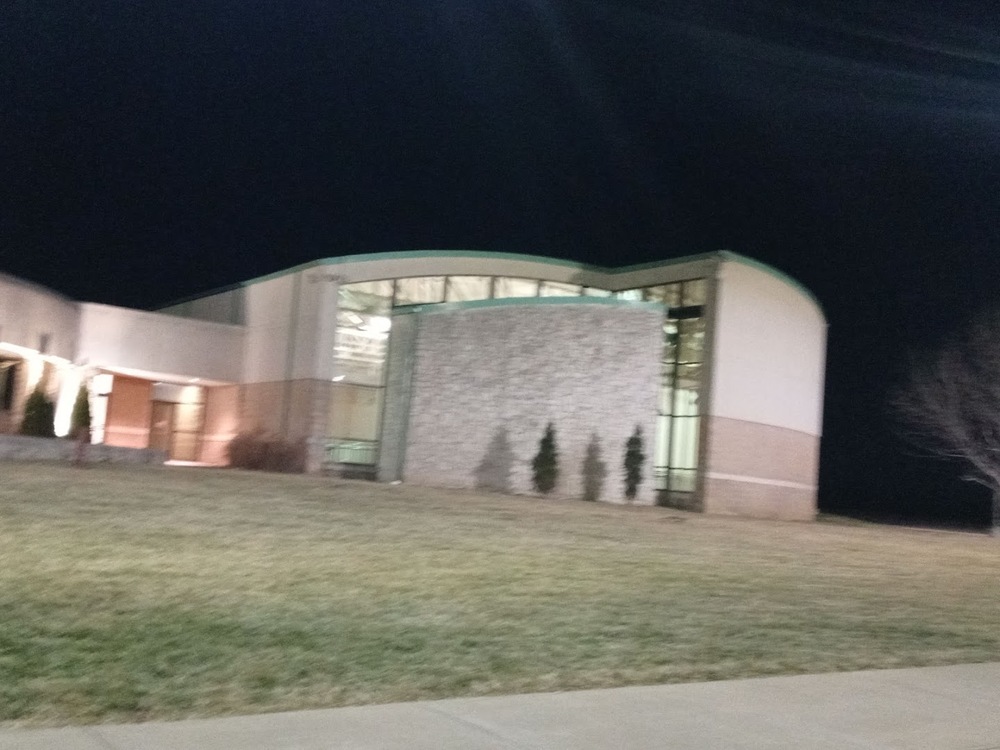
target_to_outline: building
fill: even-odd
[[[647,474],[638,499],[723,514],[799,519],[814,518],[821,424],[826,325],[822,311],[809,292],[776,270],[730,252],[718,252],[647,265],[608,269],[533,256],[457,251],[387,253],[323,259],[149,312],[75,301],[17,279],[0,275],[0,430],[16,428],[27,393],[39,386],[58,398],[57,427],[65,433],[78,384],[89,384],[96,442],[163,449],[175,460],[225,464],[227,443],[240,431],[257,429],[308,443],[309,470],[354,470],[387,480],[530,493],[530,461],[548,422],[557,432],[561,472],[557,493],[575,498],[582,492],[584,460],[605,470],[603,500],[620,501],[623,444],[638,427],[644,434]]]

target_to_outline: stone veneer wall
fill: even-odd
[[[524,300],[425,307],[395,316],[389,359],[389,383],[383,428],[380,477],[427,485],[488,489],[518,493],[532,493],[531,464],[547,422],[555,423],[561,478],[554,494],[574,498],[582,496],[582,466],[588,442],[597,435],[607,473],[601,500],[622,501],[624,443],[638,424],[644,430],[647,456],[652,455],[662,344],[663,309],[658,305],[577,298]],[[651,461],[647,460],[638,502],[653,504]]]
[[[706,473],[704,479],[703,508],[706,513],[792,520],[814,520],[817,512],[817,484],[820,438],[800,431],[745,421],[716,417],[709,419],[709,443]]]

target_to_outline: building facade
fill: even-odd
[[[224,464],[227,444],[239,431],[256,430],[307,442],[309,470],[352,471],[385,480],[530,493],[530,462],[547,423],[555,427],[561,463],[557,495],[581,495],[586,465],[603,476],[603,500],[621,501],[624,442],[638,429],[644,437],[646,475],[638,499],[715,513],[808,520],[815,516],[826,332],[824,314],[809,293],[774,269],[725,251],[643,266],[607,269],[532,256],[456,251],[387,253],[324,259],[149,312],[74,301],[11,277],[0,276],[0,430],[15,428],[27,394],[39,386],[58,399],[57,427],[66,430],[73,399],[81,381],[90,389],[96,443],[165,449],[175,460]]]

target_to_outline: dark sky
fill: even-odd
[[[120,1],[8,0],[0,5],[0,268],[85,300],[146,307],[321,257],[401,249],[460,248],[535,253],[613,266],[728,248],[778,266],[816,291],[831,325],[821,499],[824,508],[888,514],[983,513],[982,496],[958,481],[958,469],[910,459],[891,433],[884,393],[914,348],[932,346],[1000,289],[1000,23],[989,2],[835,2],[448,0],[282,2],[278,0]]]

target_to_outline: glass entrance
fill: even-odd
[[[170,460],[185,461],[198,461],[199,441],[203,419],[203,405],[198,403],[178,403],[159,401],[152,401],[152,417],[148,447],[165,451]]]

